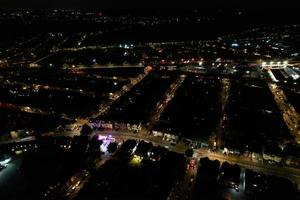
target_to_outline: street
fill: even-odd
[[[284,120],[286,124],[290,131],[295,137],[296,142],[300,143],[300,117],[291,103],[289,103],[289,102],[283,91],[274,83],[269,83],[268,85],[271,92],[272,92],[274,99],[276,102],[282,114]]]
[[[175,95],[175,94],[178,89],[182,84],[186,78],[186,76],[184,75],[180,75],[170,86],[163,96],[160,101],[159,100],[151,113],[150,120],[149,119],[150,123],[148,129],[151,130],[155,123],[157,123],[160,118],[160,117],[163,112]]]

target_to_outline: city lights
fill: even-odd
[[[299,24],[294,16],[298,14],[298,7],[291,3],[286,3],[285,9],[262,1],[259,8],[248,0],[238,6],[227,0],[220,8],[217,1],[199,2],[182,2],[182,6],[176,6],[177,2],[135,2],[87,1],[67,3],[62,0],[43,1],[33,5],[37,0],[29,0],[25,6],[15,1],[7,1],[0,13],[1,34],[0,42],[0,194],[7,199],[63,199],[67,200],[106,199],[295,199],[300,196],[300,95]],[[12,2],[20,8],[8,9]]]
[[[278,62],[272,61],[268,62],[261,62],[261,66],[264,67],[286,67],[288,65],[288,61],[282,61],[284,62],[280,61],[276,61]]]

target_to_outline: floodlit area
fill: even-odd
[[[143,160],[143,158],[142,157],[137,155],[133,155],[129,163],[131,163],[129,164],[135,167],[136,167],[140,166]]]

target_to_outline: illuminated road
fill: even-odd
[[[217,127],[212,137],[212,139],[214,143],[214,147],[220,148],[222,144],[223,138],[223,134],[225,129],[226,129],[228,118],[225,107],[226,108],[228,103],[230,92],[230,81],[231,80],[223,78],[225,79],[222,79],[222,88],[220,96],[221,105],[221,109],[222,115],[219,122]]]
[[[31,67],[35,66],[35,67],[39,66],[37,64],[41,61],[48,58],[49,57],[53,55],[53,53],[52,55],[51,53],[47,55],[31,63],[30,66]]]
[[[169,103],[174,97],[176,92],[178,89],[182,84],[186,78],[186,76],[184,75],[180,75],[170,86],[163,96],[161,100],[156,104],[154,108],[151,112],[150,117],[150,121],[149,128],[147,129],[151,130],[154,125],[158,122],[162,113],[165,109]]]
[[[245,158],[241,156],[240,157],[236,156],[230,156],[219,153],[208,152],[207,150],[203,149],[198,149],[197,151],[199,158],[202,157],[207,157],[212,160],[218,160],[221,162],[227,162],[231,164],[238,164],[240,167],[253,170],[253,171],[260,172],[265,174],[278,176],[287,178],[293,181],[298,184],[298,189],[300,189],[300,169],[292,168],[291,167],[279,166],[264,164],[260,162],[255,162],[249,159]]]
[[[100,105],[99,107],[99,111],[91,117],[94,118],[103,114],[108,111],[114,102],[115,102],[122,96],[129,91],[137,84],[144,79],[147,75],[148,74],[144,73],[139,75],[135,78],[131,79],[130,83],[127,84],[122,87],[121,89],[110,96],[108,101],[105,103]]]
[[[105,69],[120,68],[144,68],[144,66],[142,65],[109,65],[111,66],[96,64],[98,65],[93,65],[93,69]],[[78,69],[91,69],[90,67],[86,66],[78,66]]]
[[[300,190],[300,169],[283,166],[277,166],[251,160],[251,159],[241,156],[237,156],[227,155],[227,156],[221,153],[209,152],[208,149],[196,149],[197,160],[203,157],[207,157],[212,160],[218,160],[222,162],[228,161],[226,162],[233,164],[237,164],[243,168],[250,169],[259,172],[267,174],[279,176],[287,178],[297,183]],[[122,142],[128,139],[143,140],[148,142],[152,142],[156,146],[162,146],[166,147],[170,150],[179,153],[183,154],[187,148],[179,145],[173,146],[169,142],[161,140],[161,137],[156,137],[152,135],[144,133],[139,133],[137,134],[129,132],[125,132],[111,131],[105,132],[96,132],[102,135],[111,135],[115,138],[117,142]],[[67,136],[72,136],[71,134]]]
[[[72,176],[62,188],[62,192],[64,197],[67,199],[71,200],[71,199],[75,198],[80,191],[90,179],[91,175],[88,171],[84,169],[84,170],[81,171]],[[103,158],[98,162],[96,164],[96,168],[100,168],[102,166],[110,159],[110,155],[108,154],[106,154],[100,158]]]
[[[182,181],[177,183],[175,187],[173,187],[167,199],[168,200],[190,200],[192,197],[192,192],[194,191],[195,181],[195,180],[197,176],[198,163],[197,161],[195,165],[193,168],[191,167],[187,164],[185,175]]]
[[[233,164],[237,164],[243,168],[249,169],[266,174],[278,176],[287,178],[293,181],[297,184],[300,190],[300,169],[282,166],[277,166],[253,161],[248,158],[235,156],[226,156],[222,153],[218,153],[208,152],[207,149],[198,149],[194,151],[198,153],[197,160],[203,157],[207,157],[212,160],[218,160],[222,162],[228,161],[226,162]],[[158,145],[168,147],[169,150],[174,151],[178,153],[184,153],[186,149],[181,147],[176,146],[172,146],[169,142],[163,141],[153,136],[145,135],[139,135],[127,133],[120,133],[114,132],[116,133],[111,133],[116,139],[118,142],[124,141],[127,139],[145,140],[146,141],[151,142],[155,145]],[[241,182],[240,191],[244,190],[244,184],[245,183]]]
[[[90,178],[90,174],[88,171],[84,170],[82,170],[74,175],[68,180],[64,186],[62,186],[62,192],[63,196],[67,199],[73,199],[84,186],[88,181]]]
[[[90,93],[85,90],[81,89],[74,89],[66,87],[57,87],[48,85],[36,84],[32,83],[28,83],[17,81],[5,80],[7,79],[0,78],[1,82],[6,85],[12,85],[10,86],[18,85],[22,86],[23,90],[25,90],[31,88],[37,91],[41,89],[46,90],[50,90],[64,92],[70,92],[79,93],[83,95]]]
[[[51,114],[52,116],[60,118],[65,120],[69,120],[70,121],[74,119],[63,113],[60,114],[52,112],[46,111],[48,110],[43,110],[41,109],[28,106],[24,106],[8,103],[0,102],[0,108],[9,109],[22,112],[33,114],[45,115],[46,116],[50,115],[51,112]]]
[[[300,190],[300,169],[283,166],[277,166],[254,161],[242,156],[226,156],[221,153],[208,152],[208,149],[196,149],[195,151],[197,154],[197,160],[203,157],[207,157],[212,160],[218,160],[222,162],[228,161],[226,162],[233,164],[237,164],[243,168],[249,169],[266,174],[284,177],[296,182]],[[150,142],[157,146],[158,145],[167,147],[170,150],[179,153],[183,154],[188,147],[174,146],[170,145],[170,143],[166,141],[162,141],[160,138],[152,136],[148,134],[138,134],[123,132],[109,132],[108,134],[113,136],[119,143],[128,139],[143,140]],[[105,134],[104,132],[100,132],[101,134]]]
[[[221,153],[211,152],[207,149],[201,148],[203,149],[195,149],[195,157],[199,160],[200,158],[207,157],[211,160],[218,160],[221,162],[227,162],[231,164],[238,164],[241,168],[250,169],[254,171],[270,175],[273,175],[287,178],[294,182],[298,185],[298,189],[300,189],[300,169],[283,166],[279,166],[268,164],[261,162],[254,161],[248,158],[241,156],[225,155]],[[172,151],[183,154],[187,148],[179,145],[173,146],[167,141],[162,141],[161,138],[157,137],[147,134],[139,134],[128,132],[123,132],[111,131],[105,132],[96,132],[102,135],[110,135],[115,138],[117,142],[122,142],[128,140],[128,139],[143,140],[147,142],[152,142],[156,146],[163,146]],[[89,174],[86,180],[83,175],[84,171],[83,171],[76,175],[75,174],[75,179],[71,183],[72,186],[65,187],[64,194],[70,198],[70,199],[76,196],[75,193],[78,193],[79,191],[88,180]],[[102,166],[107,158],[104,158],[101,162],[95,166],[99,167]],[[244,184],[245,183],[241,182],[240,191],[244,190]],[[185,178],[185,184],[187,183],[186,180],[190,179],[192,172],[190,175]],[[69,136],[73,136],[76,134],[68,135]]]
[[[297,143],[300,143],[300,117],[296,110],[295,109],[292,104],[290,104],[288,100],[283,91],[277,85],[273,83],[269,83],[268,85],[271,92],[272,92],[274,99],[276,102],[282,114],[284,120],[292,135],[293,134],[295,137],[295,139]]]
[[[36,137],[34,136],[29,136],[24,138],[18,139],[13,139],[0,142],[0,145],[5,144],[13,143],[24,142],[35,141],[36,139]]]

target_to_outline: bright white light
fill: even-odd
[[[273,65],[274,63],[275,62],[270,62],[270,65]]]
[[[107,143],[103,143],[102,145],[101,143],[100,150],[103,152],[107,152],[108,143],[107,145]]]
[[[277,65],[280,65],[281,63],[282,62],[277,62]]]
[[[226,148],[224,148],[223,153],[229,154],[228,153],[228,149]]]
[[[0,162],[1,165],[5,165],[9,163],[11,160],[11,158],[7,158],[9,159],[5,159],[5,160]]]
[[[262,66],[266,66],[266,62],[262,62]]]
[[[284,61],[283,64],[286,65],[288,64],[288,61]]]

